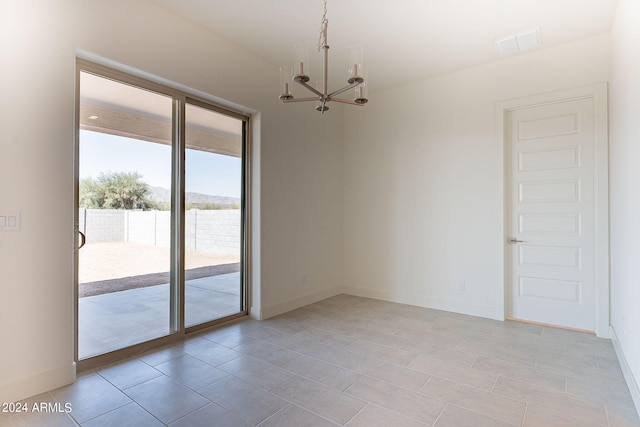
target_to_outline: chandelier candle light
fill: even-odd
[[[327,33],[328,21],[326,17],[327,13],[327,0],[324,0],[324,13],[322,18],[318,43],[318,51],[323,50],[323,77],[322,86],[318,81],[315,88],[307,83],[309,79],[307,72],[309,61],[309,55],[307,45],[294,44],[294,67],[288,66],[280,66],[280,84],[281,94],[279,98],[285,103],[296,102],[317,101],[316,110],[323,113],[330,108],[325,104],[331,101],[361,106],[368,102],[367,96],[366,75],[363,66],[363,56],[361,48],[352,48],[348,49],[349,71],[348,85],[331,93],[328,92],[328,54],[329,48],[327,40]],[[316,95],[311,97],[296,98],[291,94],[290,81],[295,81]],[[353,100],[335,97],[338,95],[355,88],[355,95]]]

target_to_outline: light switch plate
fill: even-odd
[[[12,212],[0,211],[0,232],[16,232],[20,231],[21,225],[21,216],[20,212]]]

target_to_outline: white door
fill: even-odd
[[[591,331],[595,330],[595,307],[594,168],[595,134],[593,98],[584,98],[512,110],[507,113],[505,124],[508,158],[508,239],[507,243],[510,310],[508,317]]]

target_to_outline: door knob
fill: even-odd
[[[508,241],[511,243],[520,243],[524,242],[524,241],[516,239],[517,238],[512,238]]]

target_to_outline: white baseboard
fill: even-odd
[[[497,307],[486,306],[456,302],[447,300],[395,292],[381,291],[355,287],[347,286],[341,289],[345,294],[370,298],[410,305],[452,312],[504,321]]]
[[[30,397],[73,383],[76,378],[76,364],[74,362],[69,365],[64,366],[56,369],[44,372],[25,378],[6,383],[0,385],[0,402],[17,402]]]
[[[612,343],[620,364],[621,369],[628,387],[637,411],[640,415],[640,388],[629,366],[621,346],[614,328],[610,325],[610,334]]]
[[[292,310],[335,296],[343,292],[343,288],[339,286],[310,294],[270,306],[255,310],[255,313],[260,315],[259,320],[264,320]]]

